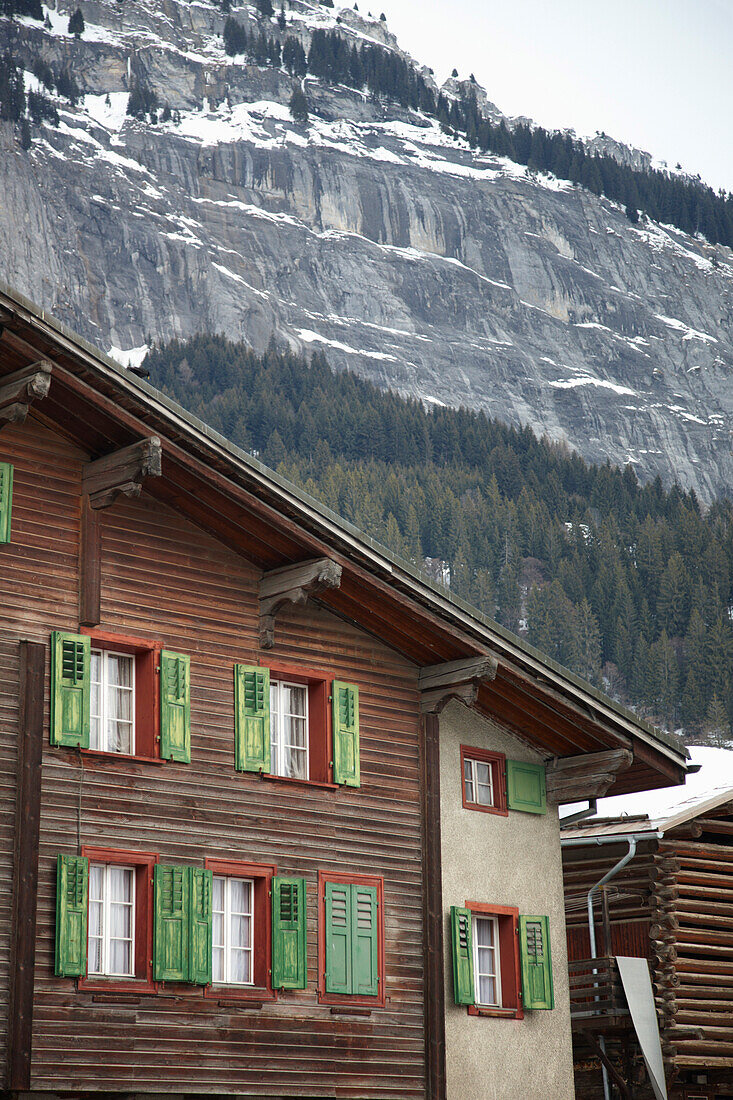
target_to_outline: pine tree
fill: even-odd
[[[270,19],[273,15],[274,11],[271,0],[255,0],[256,6],[261,16],[266,19]]]
[[[281,5],[277,21],[281,31],[283,31],[286,29],[287,21],[283,5]]]
[[[83,14],[80,8],[77,8],[70,18],[69,20],[68,29],[69,34],[73,34],[77,39],[80,39],[85,29],[85,24]]]
[[[20,129],[20,140],[21,148],[25,151],[29,150],[32,143],[30,126],[27,118],[21,118]]]
[[[297,122],[303,124],[307,123],[309,119],[309,108],[307,99],[302,89],[297,85],[293,90],[289,103],[289,108],[292,118]]]

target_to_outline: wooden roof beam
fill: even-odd
[[[556,759],[546,770],[547,801],[556,804],[568,803],[601,797],[610,789],[619,773],[628,769],[633,762],[633,753],[623,748]]]
[[[160,477],[162,470],[162,444],[156,435],[109,454],[87,464],[83,470],[82,481],[83,492],[88,495],[91,508],[96,510],[110,506],[119,496],[136,497],[140,494],[143,480],[149,477]]]
[[[52,365],[49,361],[42,359],[4,377],[0,385],[0,429],[7,423],[21,424],[25,421],[31,404],[46,397],[49,391],[52,371]]]
[[[260,623],[260,646],[265,649],[271,649],[274,644],[275,618],[281,607],[288,603],[295,605],[305,603],[308,598],[324,590],[339,588],[341,583],[342,567],[328,557],[294,564],[265,572],[261,580],[259,595]]]
[[[468,706],[472,706],[476,703],[481,685],[490,682],[495,678],[498,666],[496,658],[490,655],[470,659],[450,661],[421,668],[418,678],[418,687],[421,693],[421,712],[427,714],[439,714],[451,698],[457,698]]]

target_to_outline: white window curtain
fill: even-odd
[[[474,966],[477,1003],[489,1006],[501,1006],[498,922],[495,917],[478,917],[474,916]]]
[[[213,882],[212,979],[215,983],[230,984],[253,984],[254,884],[252,880],[215,876]]]
[[[99,976],[134,976],[135,931],[134,922],[135,896],[135,875],[134,868],[113,864],[99,864],[91,863],[89,872],[88,974]]]
[[[306,685],[279,681],[271,681],[270,691],[271,739],[271,770],[273,774],[291,778],[307,779],[309,772],[308,747],[308,690]]]
[[[91,650],[91,714],[90,747],[97,750],[127,754],[134,754],[134,656],[102,650]]]

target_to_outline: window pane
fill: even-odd
[[[224,971],[224,950],[223,946],[214,946],[212,954],[212,980],[215,982],[223,982],[225,978]]]
[[[229,885],[231,900],[231,912],[239,914],[248,914],[250,910],[249,895],[250,883],[237,879],[229,879]]]
[[[231,963],[231,982],[246,983],[251,982],[250,970],[251,966],[251,955],[249,951],[238,949],[232,950]]]
[[[494,978],[481,976],[479,980],[479,995],[480,1003],[486,1005],[497,1005],[496,982]]]
[[[132,967],[132,946],[130,941],[118,940],[112,939],[110,947],[110,974],[132,976],[133,972]]]
[[[484,762],[477,761],[475,764],[477,782],[480,784],[490,784],[490,770],[489,765]]]
[[[286,777],[307,779],[307,755],[305,749],[297,749],[285,748],[283,751],[283,767],[280,774]]]
[[[102,897],[104,866],[96,864],[90,864],[89,871],[89,893],[90,899],[101,900]]]
[[[132,685],[133,658],[130,656],[123,656],[115,654],[108,654],[108,681],[111,686],[115,686],[124,687],[130,689]]]
[[[493,921],[479,918],[475,922],[477,929],[477,942],[479,947],[486,946],[494,946],[494,930]]]
[[[110,865],[109,872],[110,900],[113,902],[121,901],[130,902],[132,897],[132,869]]]
[[[224,906],[224,893],[225,879],[221,877],[213,877],[213,910],[223,912]]]
[[[289,685],[284,685],[285,696],[284,705],[285,712],[292,715],[305,717],[306,713],[307,688],[303,686]]]

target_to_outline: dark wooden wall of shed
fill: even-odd
[[[256,568],[144,493],[138,502],[121,501],[102,513],[102,629],[149,638],[192,656],[192,764],[159,766],[85,756],[44,746],[32,1089],[39,1090],[232,1092],[265,1096],[416,1097],[424,1095],[419,727],[416,668],[376,640],[314,605],[279,616],[274,651],[260,654],[257,648]],[[160,853],[161,860],[202,864],[206,856],[277,864],[280,872],[305,875],[308,886],[308,990],[283,995],[260,1010],[231,1006],[170,986],[156,996],[108,997],[105,1004],[53,974],[56,853],[76,851],[79,843]],[[3,789],[12,785],[16,725],[18,642],[21,637],[48,642],[50,630],[77,628],[80,483],[84,454],[37,421],[0,434],[0,458],[16,465],[12,544],[2,549],[0,651],[0,761]],[[233,772],[233,662],[256,663],[258,659],[315,669],[361,685],[362,788],[331,791],[262,780]],[[335,1015],[316,998],[316,883],[318,869],[385,876],[386,1006],[366,1016]],[[0,883],[10,881],[5,832],[13,833],[10,810],[0,818]],[[0,903],[0,982],[6,982],[8,937],[5,890]]]

